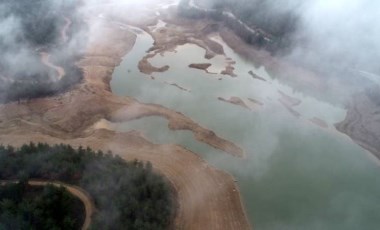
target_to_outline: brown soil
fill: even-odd
[[[145,27],[145,31],[152,35],[155,41],[153,47],[149,50],[150,54],[145,59],[147,60],[154,57],[159,54],[162,55],[166,52],[175,52],[176,47],[187,44],[194,44],[204,49],[205,51],[205,58],[210,59],[218,55],[224,55],[224,50],[222,45],[210,39],[208,36],[219,28],[219,25],[210,20],[194,20],[178,17],[175,6],[166,11],[161,11],[160,21],[161,20],[167,23],[166,27],[164,29],[151,31]],[[236,76],[233,72],[233,63],[228,63],[223,74],[232,76]],[[202,66],[194,63],[192,68],[196,68],[204,70],[208,73],[207,68],[201,62]],[[144,68],[148,68],[148,73],[150,67],[146,62]],[[144,72],[146,71],[140,67],[140,71]]]
[[[237,97],[231,97],[230,99],[226,99],[221,97],[218,97],[218,100],[232,104],[240,106],[246,109],[251,110],[241,98]]]
[[[179,207],[174,222],[174,229],[251,229],[245,214],[237,186],[232,176],[224,172],[211,167],[197,155],[180,146],[172,145],[155,145],[140,136],[137,132],[121,133],[103,129],[94,129],[93,125],[101,119],[106,119],[112,121],[123,122],[148,116],[160,116],[169,120],[169,128],[173,130],[189,130],[193,132],[196,139],[235,156],[244,156],[243,150],[231,142],[217,136],[214,132],[203,127],[182,114],[159,105],[141,103],[130,97],[119,98],[111,93],[109,84],[114,68],[120,64],[122,57],[130,51],[135,42],[136,36],[116,24],[96,17],[100,14],[109,15],[121,15],[116,19],[125,19],[125,12],[137,13],[127,7],[123,10],[122,5],[106,3],[89,7],[86,13],[90,27],[86,56],[78,64],[84,71],[84,80],[69,92],[54,97],[34,99],[26,103],[12,103],[0,105],[0,143],[18,146],[31,141],[52,144],[65,143],[76,147],[83,146],[88,146],[96,150],[110,150],[127,160],[137,159],[151,162],[157,171],[167,177],[177,191]],[[147,26],[154,19],[143,17],[145,21],[141,26]],[[154,11],[148,13],[154,16]]]
[[[142,138],[137,132],[123,133],[117,133],[102,129],[88,131],[87,136],[66,140],[37,133],[29,132],[17,135],[0,135],[0,141],[4,144],[10,144],[18,146],[30,141],[39,142],[46,142],[50,144],[54,144],[63,143],[73,145],[74,147],[85,146],[105,151],[110,150],[127,160],[139,159],[139,160],[152,162],[154,169],[168,178],[176,190],[178,196],[179,208],[175,220],[175,229],[192,229],[196,230],[201,229],[251,229],[244,213],[243,207],[240,200],[239,192],[232,176],[224,172],[211,167],[197,155],[179,146],[173,145],[155,145]]]
[[[155,54],[148,54],[138,63],[138,67],[140,71],[141,72],[145,74],[150,75],[155,72],[165,72],[171,68],[167,65],[160,67],[156,67],[152,66],[148,60],[149,59],[155,56]]]

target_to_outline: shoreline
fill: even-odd
[[[380,107],[374,103],[374,101],[369,98],[366,92],[362,92],[357,94],[352,97],[352,101],[348,107],[348,111],[344,120],[336,124],[335,123],[335,128],[341,133],[346,135],[354,142],[375,156],[380,161],[380,131],[379,129],[380,125],[378,120],[380,112]]]
[[[23,144],[31,141],[40,142],[45,142],[52,145],[62,143],[71,145],[75,148],[82,146],[88,146],[94,149],[106,151],[109,150],[127,160],[139,159],[139,160],[152,162],[153,168],[164,175],[172,184],[178,195],[178,212],[174,221],[176,229],[202,229],[202,227],[207,226],[211,229],[218,229],[223,226],[227,229],[231,229],[231,224],[236,221],[240,227],[236,229],[252,229],[247,219],[241,197],[239,188],[231,175],[210,165],[198,155],[178,145],[159,145],[153,144],[139,135],[138,132],[117,133],[107,130],[101,129],[91,131],[87,136],[74,139],[63,140],[42,134],[26,133],[14,136],[4,135],[0,135],[0,142],[3,144],[11,144],[17,147]],[[210,212],[221,213],[228,215],[220,222],[210,221]],[[186,218],[189,213],[193,213],[191,219]],[[238,210],[244,214],[241,216]],[[195,223],[193,218],[198,219]],[[225,197],[229,197],[226,201]]]
[[[113,11],[111,9],[119,9],[117,4],[104,6],[100,4],[93,6],[87,13],[87,21],[90,25],[89,40],[84,57],[78,64],[83,71],[83,81],[64,94],[51,97],[41,98],[31,100],[27,103],[12,103],[0,105],[0,143],[4,144],[21,145],[31,141],[51,144],[66,143],[75,147],[88,146],[96,150],[110,150],[127,160],[137,159],[151,162],[154,168],[169,180],[177,191],[179,208],[174,221],[175,229],[251,229],[237,185],[231,175],[224,171],[212,167],[198,155],[177,145],[155,145],[135,133],[118,133],[101,129],[93,130],[89,128],[101,119],[111,120],[117,118],[128,120],[137,118],[141,116],[161,116],[169,120],[170,129],[191,129],[197,138],[228,151],[243,154],[243,150],[232,143],[218,137],[212,131],[202,127],[184,115],[157,105],[143,104],[130,97],[118,97],[112,94],[109,84],[115,67],[120,65],[123,57],[131,50],[135,43],[136,36],[132,33],[123,29],[111,22],[104,21],[93,15],[100,15],[95,12]],[[98,35],[102,34],[108,34],[107,38]],[[135,110],[136,106],[143,111]]]
[[[31,186],[41,186],[52,185],[56,187],[58,187],[62,186],[71,194],[79,199],[82,203],[85,209],[85,219],[81,229],[83,230],[87,230],[90,226],[93,213],[96,211],[95,205],[90,195],[84,190],[81,187],[64,183],[59,181],[53,181],[29,179],[28,184]],[[0,185],[2,185],[12,183],[18,183],[18,181],[12,180],[0,180]]]

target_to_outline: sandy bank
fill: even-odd
[[[167,70],[165,66],[160,68],[153,67],[149,63],[149,59],[153,58],[157,55],[163,55],[167,52],[176,52],[176,47],[187,44],[194,44],[204,49],[205,51],[204,59],[209,59],[213,58],[217,55],[225,55],[223,46],[219,43],[210,38],[212,34],[218,32],[219,25],[209,20],[194,20],[178,17],[176,8],[172,7],[165,11],[161,11],[159,19],[166,24],[159,29],[153,29],[145,28],[145,31],[151,35],[154,40],[154,44],[149,50],[149,54],[141,60],[141,64],[139,66],[140,71],[144,73],[150,74],[156,71],[163,71]],[[224,75],[234,77],[238,76],[234,73],[234,69],[235,62],[231,61],[225,63],[225,68],[220,72]],[[207,69],[211,66],[206,66],[206,63],[194,63],[189,67],[203,70],[207,73],[214,74]]]
[[[155,56],[155,54],[150,54],[146,56],[138,63],[138,67],[140,71],[141,72],[145,74],[150,75],[155,72],[164,72],[170,69],[169,65],[167,65],[160,67],[156,67],[152,65],[149,61],[149,59]]]
[[[172,184],[176,190],[178,195],[179,208],[174,225],[174,229],[192,229],[196,230],[201,229],[250,229],[249,224],[244,213],[240,198],[239,191],[231,175],[211,167],[197,155],[179,146],[173,145],[155,145],[142,138],[137,132],[123,133],[117,133],[105,130],[94,130],[88,132],[86,136],[70,139],[55,138],[47,135],[27,131],[22,134],[16,135],[9,134],[5,135],[0,135],[0,142],[4,144],[11,144],[16,146],[20,146],[31,141],[38,142],[46,142],[50,144],[54,144],[63,143],[72,145],[75,147],[84,146],[88,146],[96,150],[101,150],[105,151],[110,150],[127,160],[139,159],[139,160],[152,162],[154,169],[166,176]]]
[[[195,122],[181,113],[166,108],[160,105],[152,104],[143,104],[132,98],[128,98],[128,104],[122,107],[111,114],[110,115],[109,120],[113,122],[126,122],[131,120],[138,119],[145,117],[154,116],[159,116],[165,118],[169,121],[169,128],[172,130],[188,130],[193,132],[194,136],[197,140],[205,143],[217,149],[219,149],[225,152],[238,157],[244,157],[244,151],[239,147],[233,143],[227,140],[217,136],[214,132],[199,125]]]
[[[89,39],[85,56],[78,64],[84,71],[84,81],[66,93],[55,97],[34,99],[27,103],[11,103],[0,106],[0,143],[5,144],[20,145],[30,142],[46,142],[50,144],[66,143],[77,147],[81,145],[105,151],[110,150],[127,160],[137,159],[152,162],[154,168],[168,178],[177,192],[179,207],[174,223],[174,229],[251,229],[245,214],[237,186],[229,174],[211,167],[197,155],[179,146],[173,145],[155,145],[140,136],[137,132],[119,133],[102,129],[92,129],[93,125],[101,119],[124,122],[148,116],[160,116],[169,120],[169,127],[174,130],[186,129],[192,131],[198,140],[236,156],[243,156],[243,150],[231,142],[217,136],[214,132],[203,127],[184,115],[159,105],[141,103],[130,97],[121,98],[111,94],[109,85],[115,66],[119,65],[123,56],[129,52],[135,43],[136,35],[117,24],[105,21],[97,16],[108,14],[114,15],[119,11],[122,18],[127,17],[128,7],[123,10],[123,4],[115,4],[95,5],[86,12],[90,26]],[[183,30],[179,26],[174,29]]]

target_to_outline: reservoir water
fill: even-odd
[[[125,56],[120,66],[115,69],[111,84],[112,92],[120,96],[131,96],[145,103],[156,103],[183,113],[205,127],[214,131],[220,136],[232,141],[245,149],[247,155],[246,159],[235,158],[195,140],[190,131],[172,131],[167,128],[168,121],[162,118],[151,117],[124,123],[109,125],[119,131],[139,130],[151,141],[157,143],[174,143],[179,144],[199,154],[209,163],[232,174],[237,180],[249,219],[256,230],[315,230],[380,229],[380,166],[372,156],[334,128],[334,124],[344,119],[346,112],[344,108],[314,98],[297,91],[267,73],[263,67],[257,68],[237,55],[217,37],[214,38],[223,45],[227,56],[237,62],[235,71],[238,76],[234,78],[217,74],[210,74],[187,67],[192,63],[213,63],[210,72],[220,72],[227,61],[225,57],[218,56],[210,60],[204,59],[204,50],[197,46],[190,44],[177,47],[176,52],[167,52],[162,56],[158,55],[149,61],[155,66],[170,65],[168,72],[152,74],[153,78],[138,71],[137,64],[153,44],[152,37],[141,30],[133,50]],[[218,96],[227,99],[233,96],[241,98],[251,109],[245,108],[218,100]],[[301,103],[286,107],[283,102],[287,98],[298,99]],[[252,78],[248,71],[252,71],[267,81]],[[176,84],[188,90],[184,90],[170,84]]]

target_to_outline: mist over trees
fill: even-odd
[[[63,1],[37,0],[33,1],[23,0],[0,0],[0,50],[2,54],[0,57],[0,103],[17,100],[51,95],[57,93],[62,92],[74,84],[80,81],[82,76],[81,72],[75,63],[80,56],[80,49],[69,47],[71,40],[78,31],[85,29],[83,21],[81,17],[78,13],[78,3],[74,1]],[[50,61],[66,70],[66,75],[59,80],[56,79],[57,73],[55,70],[43,64],[41,60],[41,52],[46,52],[50,53],[52,57]],[[65,18],[71,20],[71,26],[67,32],[69,40],[65,42],[62,40],[61,31],[66,22]]]
[[[89,193],[94,200],[97,210],[92,220],[91,229],[130,229],[134,230],[166,229],[171,222],[174,211],[174,203],[172,193],[168,182],[162,176],[155,173],[150,163],[144,163],[137,161],[127,162],[111,153],[96,152],[88,148],[75,149],[67,145],[60,145],[50,146],[46,144],[32,144],[24,145],[17,150],[11,146],[0,146],[0,180],[16,180],[22,178],[42,179],[52,181],[57,180],[62,182],[79,186]]]
[[[228,9],[237,17],[248,25],[254,28],[257,27],[262,29],[279,39],[283,39],[295,32],[299,18],[294,12],[303,1],[297,0],[290,2],[275,0],[270,1],[254,0],[215,0],[210,7],[217,9]]]
[[[191,6],[193,2],[202,9],[208,10],[211,17],[222,21],[243,39],[250,44],[260,47],[264,47],[272,52],[283,52],[289,50],[292,45],[292,34],[296,31],[299,21],[298,15],[294,11],[301,4],[300,0],[293,1],[292,4],[284,4],[284,1],[273,0],[271,1],[249,0],[214,0],[196,1],[184,0],[180,2],[183,5],[189,4]],[[228,16],[229,11],[236,17],[236,19],[241,21],[255,32],[251,32]],[[192,17],[203,17],[202,13],[197,15],[194,11]],[[189,16],[186,12],[183,12],[184,15]],[[191,12],[190,7],[186,9]],[[225,14],[221,17],[223,13]]]
[[[339,101],[347,100],[349,95],[365,90],[378,82],[375,78],[380,78],[380,66],[377,61],[380,57],[380,24],[376,22],[380,21],[380,2],[368,0],[338,0],[334,1],[320,0],[194,0],[182,0],[179,9],[181,15],[194,18],[210,17],[220,21],[232,30],[247,43],[266,49],[276,56],[280,56],[282,60],[289,61],[297,66],[312,70],[320,76],[321,80],[329,82],[329,87],[336,89],[336,81],[343,87],[339,91]],[[221,12],[230,12],[238,19],[258,33],[252,33],[235,21],[231,23],[230,17],[220,17]]]

